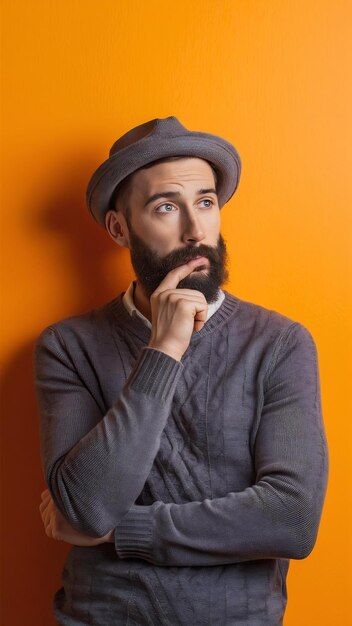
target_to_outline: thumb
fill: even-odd
[[[206,321],[207,317],[207,307],[206,307],[201,310],[197,311],[195,316],[194,319],[194,330],[195,332],[199,332],[204,325]]]

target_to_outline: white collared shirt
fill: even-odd
[[[132,281],[127,289],[124,294],[122,300],[125,307],[132,317],[135,316],[139,317],[149,328],[152,328],[151,322],[136,308],[134,301],[134,290],[136,281]],[[217,310],[221,305],[225,297],[225,293],[219,288],[219,294],[217,299],[215,302],[208,304],[207,321]]]

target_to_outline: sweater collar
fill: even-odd
[[[136,285],[136,281],[132,281],[129,286],[127,290],[123,293],[122,300],[124,305],[131,316],[134,317],[136,316],[141,319],[146,326],[151,330],[151,324],[149,320],[139,311],[135,305],[134,298],[134,290]],[[208,305],[207,318],[206,322],[217,310],[221,305],[225,297],[224,293],[220,288],[216,301]]]
[[[140,317],[136,316],[132,317],[126,308],[123,299],[126,292],[121,292],[110,304],[114,322],[121,331],[129,330],[133,334],[146,343],[150,340],[151,330]],[[220,305],[217,309],[207,320],[200,331],[192,333],[190,344],[195,344],[203,338],[218,328],[232,316],[236,314],[239,307],[240,299],[223,289],[224,297]]]

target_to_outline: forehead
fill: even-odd
[[[133,188],[138,192],[143,193],[155,191],[166,184],[179,186],[192,186],[193,182],[196,185],[200,181],[209,183],[214,186],[214,174],[212,169],[208,162],[203,159],[194,157],[186,157],[184,158],[155,164],[148,168],[137,171],[133,176]]]

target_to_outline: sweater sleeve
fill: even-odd
[[[35,382],[40,418],[41,453],[45,479],[56,506],[75,529],[93,536],[103,536],[118,523],[134,503],[142,489],[160,445],[160,438],[170,412],[172,400],[183,365],[163,352],[147,347],[143,347],[127,380],[115,402],[104,415],[87,387],[83,383],[58,332],[52,327],[47,327],[38,337],[34,351],[34,364]]]
[[[316,540],[326,491],[328,471],[328,452],[321,410],[320,386],[316,346],[310,332],[298,322],[294,322],[283,333],[264,380],[262,406],[254,444],[255,483],[240,492],[232,492],[218,498],[181,504],[156,502],[149,506],[134,505],[115,529],[115,547],[119,558],[141,558],[154,564],[168,566],[207,566],[270,558],[304,558],[311,552]]]

